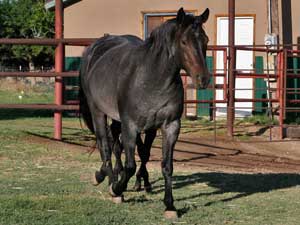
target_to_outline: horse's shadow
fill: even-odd
[[[228,173],[214,172],[201,173],[196,173],[184,175],[173,175],[173,189],[178,190],[183,189],[189,186],[202,183],[213,189],[213,191],[209,192],[201,190],[197,191],[195,186],[195,191],[191,192],[187,191],[179,197],[174,196],[176,201],[181,202],[196,199],[202,196],[223,195],[221,194],[232,193],[229,198],[228,195],[224,195],[225,197],[217,201],[212,201],[205,203],[205,207],[220,202],[228,202],[257,193],[265,193],[270,191],[299,186],[300,188],[300,174],[285,173],[269,174],[260,174],[262,173],[254,174]],[[163,178],[159,177],[150,183],[152,183],[152,194],[158,194],[164,191]],[[147,202],[149,199],[142,196],[136,197],[127,200],[127,202]],[[180,215],[187,213],[190,209],[186,206],[178,210]],[[226,150],[234,151],[232,155],[240,154],[241,150],[226,148]],[[46,136],[36,134],[28,132],[28,134],[46,138]],[[65,139],[64,142],[79,145],[79,144],[68,142]],[[88,135],[86,139],[90,138]]]
[[[221,202],[227,202],[254,194],[259,193],[264,193],[276,190],[287,188],[296,187],[300,185],[300,174],[250,174],[228,173],[218,173],[212,172],[208,173],[195,173],[188,175],[177,175],[173,176],[173,190],[185,188],[186,186],[198,184],[203,183],[210,187],[214,189],[212,192],[203,192],[203,189],[197,193],[192,194],[188,191],[182,197],[182,195],[177,199],[175,194],[175,200],[179,202],[182,201],[192,200],[198,198],[202,196],[219,195],[230,193],[234,193],[234,195],[230,197],[224,197],[223,199],[216,201],[211,201],[206,203],[205,206],[209,206],[216,203]],[[159,178],[153,182],[153,194],[157,194],[164,191],[164,186],[157,183],[164,178]],[[189,208],[185,207],[179,210],[179,214],[182,215],[189,211]]]

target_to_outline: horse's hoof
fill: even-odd
[[[105,178],[105,175],[101,174],[101,173],[100,171],[96,171],[94,175],[93,177],[92,175],[92,183],[95,187],[96,186],[103,182]]]
[[[114,198],[115,197],[119,197],[113,192],[112,185],[113,185],[112,183],[109,187],[109,191],[110,195]]]
[[[92,185],[96,186],[100,184],[97,179],[96,176],[96,174],[97,173],[93,174],[92,178],[91,182],[92,180]]]
[[[144,186],[145,192],[147,193],[151,193],[152,191],[152,186],[150,185],[146,186]]]
[[[116,204],[120,204],[124,201],[124,197],[122,196],[116,196],[118,197],[113,197],[111,198],[112,202]]]
[[[109,190],[111,197],[112,202],[118,204],[122,203],[124,200],[123,194],[122,196],[118,196],[114,193],[112,187],[112,183],[109,187]]]
[[[178,216],[176,211],[165,211],[164,213],[164,217],[169,220],[174,220],[178,219]]]

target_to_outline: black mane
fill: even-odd
[[[151,32],[149,37],[145,40],[146,46],[156,55],[162,52],[164,52],[164,49],[167,50],[168,55],[172,55],[172,45],[175,39],[175,34],[177,26],[177,22],[175,17],[174,19],[172,19],[168,20],[156,28]],[[183,24],[181,25],[181,29],[184,29],[195,22],[196,22],[195,17],[191,15],[187,15],[185,19]]]

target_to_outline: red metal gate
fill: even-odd
[[[96,40],[94,39],[63,39],[63,5],[61,0],[55,0],[55,39],[0,39],[0,44],[15,45],[41,45],[56,46],[55,55],[55,72],[0,72],[0,77],[55,77],[55,99],[53,104],[0,104],[0,108],[19,109],[45,109],[54,110],[54,138],[61,141],[62,133],[62,110],[79,110],[79,104],[64,104],[63,99],[63,77],[78,77],[79,75],[78,71],[70,72],[64,72],[64,60],[65,56],[64,51],[65,45],[80,46],[86,46]]]
[[[233,21],[234,17],[234,0],[229,0],[229,46],[210,46],[208,50],[213,52],[212,55],[219,51],[223,52],[224,66],[223,72],[218,71],[214,67],[213,74],[213,81],[209,88],[213,90],[214,95],[212,100],[186,100],[184,104],[195,103],[209,103],[210,107],[213,111],[213,119],[215,119],[216,103],[227,103],[227,132],[229,136],[233,137],[234,127],[234,120],[235,102],[244,102],[248,101],[255,102],[273,102],[279,104],[279,117],[280,137],[283,138],[285,125],[284,120],[286,116],[286,112],[300,112],[299,107],[287,107],[287,103],[299,104],[300,100],[296,99],[291,100],[286,98],[287,94],[291,94],[300,93],[300,88],[293,89],[287,88],[286,84],[287,78],[300,78],[299,73],[289,73],[287,66],[287,57],[299,57],[300,51],[287,49],[283,46],[279,49],[274,50],[266,46],[234,46],[234,25]],[[68,72],[64,72],[64,49],[66,45],[79,46],[87,46],[96,39],[64,39],[63,34],[63,6],[61,0],[56,0],[55,9],[55,30],[56,32],[55,39],[0,39],[0,44],[29,45],[45,45],[56,46],[55,59],[55,72],[0,72],[0,77],[55,77],[55,100],[53,104],[0,104],[0,108],[31,109],[47,109],[54,110],[54,139],[61,140],[62,134],[62,110],[79,110],[79,105],[75,103],[71,104],[64,104],[63,99],[63,86],[62,77],[75,77],[79,76],[78,71]],[[277,79],[276,98],[260,99],[253,98],[252,100],[247,99],[235,98],[234,94],[236,89],[235,82],[235,78],[263,78],[268,80],[271,78]],[[274,74],[270,74],[268,69],[267,73],[259,74],[252,71],[246,72],[242,72],[235,69],[235,59],[237,50],[260,52],[267,54],[277,54],[277,68]],[[217,89],[222,89],[224,94],[223,99],[216,101],[215,94]],[[224,77],[224,83],[218,86],[215,81],[217,77]],[[182,79],[186,82],[186,77]],[[274,126],[270,124],[270,129]]]

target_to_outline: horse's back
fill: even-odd
[[[98,60],[106,53],[115,48],[116,48],[128,45],[133,46],[138,46],[143,43],[143,40],[135,36],[129,35],[124,35],[120,36],[114,35],[108,35],[101,38],[100,38],[87,49],[85,55],[88,64],[86,70],[87,73],[96,62]]]
[[[83,56],[82,70],[81,75],[82,86],[89,100],[100,110],[114,119],[119,121],[118,102],[117,97],[119,80],[123,73],[129,66],[127,62],[131,50],[143,44],[143,41],[137,37],[129,35],[118,36],[108,35],[99,39],[93,44],[87,48]]]

